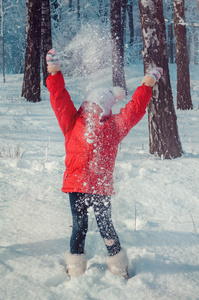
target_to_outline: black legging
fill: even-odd
[[[73,226],[71,238],[70,243],[70,252],[73,254],[83,254],[84,250],[86,234],[88,229],[88,216],[87,209],[91,206],[93,207],[98,227],[101,235],[104,240],[107,250],[109,255],[112,256],[118,253],[121,249],[119,239],[113,225],[111,217],[111,197],[102,195],[79,193],[69,193],[69,196],[73,221]]]

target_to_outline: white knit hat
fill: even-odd
[[[125,91],[123,88],[116,86],[118,87],[113,87],[113,88],[109,90],[105,90],[101,88],[95,89],[88,91],[84,100],[83,103],[86,102],[90,102],[94,103],[98,105],[102,108],[103,112],[100,114],[100,118],[104,116],[106,116],[110,115],[112,107],[117,101],[121,101],[124,100],[126,93],[125,95]]]

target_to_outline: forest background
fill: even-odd
[[[58,50],[62,50],[70,59],[65,61],[65,68],[68,75],[75,75],[86,74],[94,71],[99,68],[106,67],[111,61],[111,54],[109,41],[106,40],[107,32],[110,32],[110,0],[51,0],[51,17],[53,46]],[[12,0],[2,0],[4,15],[4,35],[5,57],[5,72],[9,74],[14,74],[23,73],[24,69],[25,53],[25,35],[26,1]],[[124,58],[127,65],[133,62],[142,61],[142,50],[143,46],[139,7],[139,0],[127,0],[127,8],[124,41]],[[198,21],[199,13],[197,0],[185,0],[185,9],[187,36],[187,43],[190,63],[195,64],[199,64],[199,26]],[[173,0],[163,0],[169,62],[175,64],[176,53],[175,48]],[[89,55],[96,55],[96,64],[89,65]],[[2,54],[2,43],[0,43],[0,69],[2,70],[3,59]],[[88,53],[90,44],[95,45],[92,49],[96,53]],[[88,56],[83,59],[82,55]],[[73,56],[69,55],[73,51]]]

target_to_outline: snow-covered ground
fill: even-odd
[[[92,210],[89,211],[89,231],[87,235],[86,248],[88,259],[88,268],[84,276],[69,281],[64,271],[64,255],[69,246],[71,230],[71,217],[68,196],[60,191],[64,169],[64,140],[50,105],[48,91],[42,87],[42,102],[34,104],[27,102],[20,97],[23,75],[10,75],[6,77],[6,84],[0,83],[0,300],[22,300],[87,299],[91,300],[103,299],[199,299],[199,131],[199,69],[191,65],[191,90],[194,109],[190,111],[177,111],[179,133],[184,151],[183,157],[173,160],[162,160],[153,156],[148,153],[148,135],[147,114],[122,142],[118,155],[115,170],[115,185],[116,195],[112,197],[113,217],[114,223],[122,244],[127,251],[130,262],[130,271],[133,277],[127,281],[110,273],[105,263],[106,250],[97,228]],[[88,78],[65,78],[67,87],[77,107],[80,105],[85,89],[92,81],[100,85],[111,85],[111,72],[107,70]],[[127,85],[130,93],[124,104],[129,100],[134,90],[141,82],[143,71],[142,65],[134,65],[127,69]],[[176,69],[173,64],[170,68],[174,101],[176,107]],[[116,113],[121,108],[118,106],[114,109]]]

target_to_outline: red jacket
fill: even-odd
[[[114,194],[113,183],[113,174],[115,162],[119,144],[128,133],[132,127],[138,123],[144,115],[148,104],[152,95],[152,88],[144,85],[138,87],[133,96],[131,101],[129,101],[123,109],[121,109],[119,114],[112,114],[107,118],[99,122],[99,117],[95,115],[93,121],[95,125],[91,133],[88,133],[87,126],[87,117],[81,108],[77,111],[65,87],[64,79],[60,71],[54,76],[49,75],[47,82],[47,86],[50,93],[51,104],[59,123],[59,125],[65,137],[65,144],[66,156],[65,161],[66,169],[64,174],[62,191],[67,193],[70,192],[76,192],[105,195],[110,195]]]

